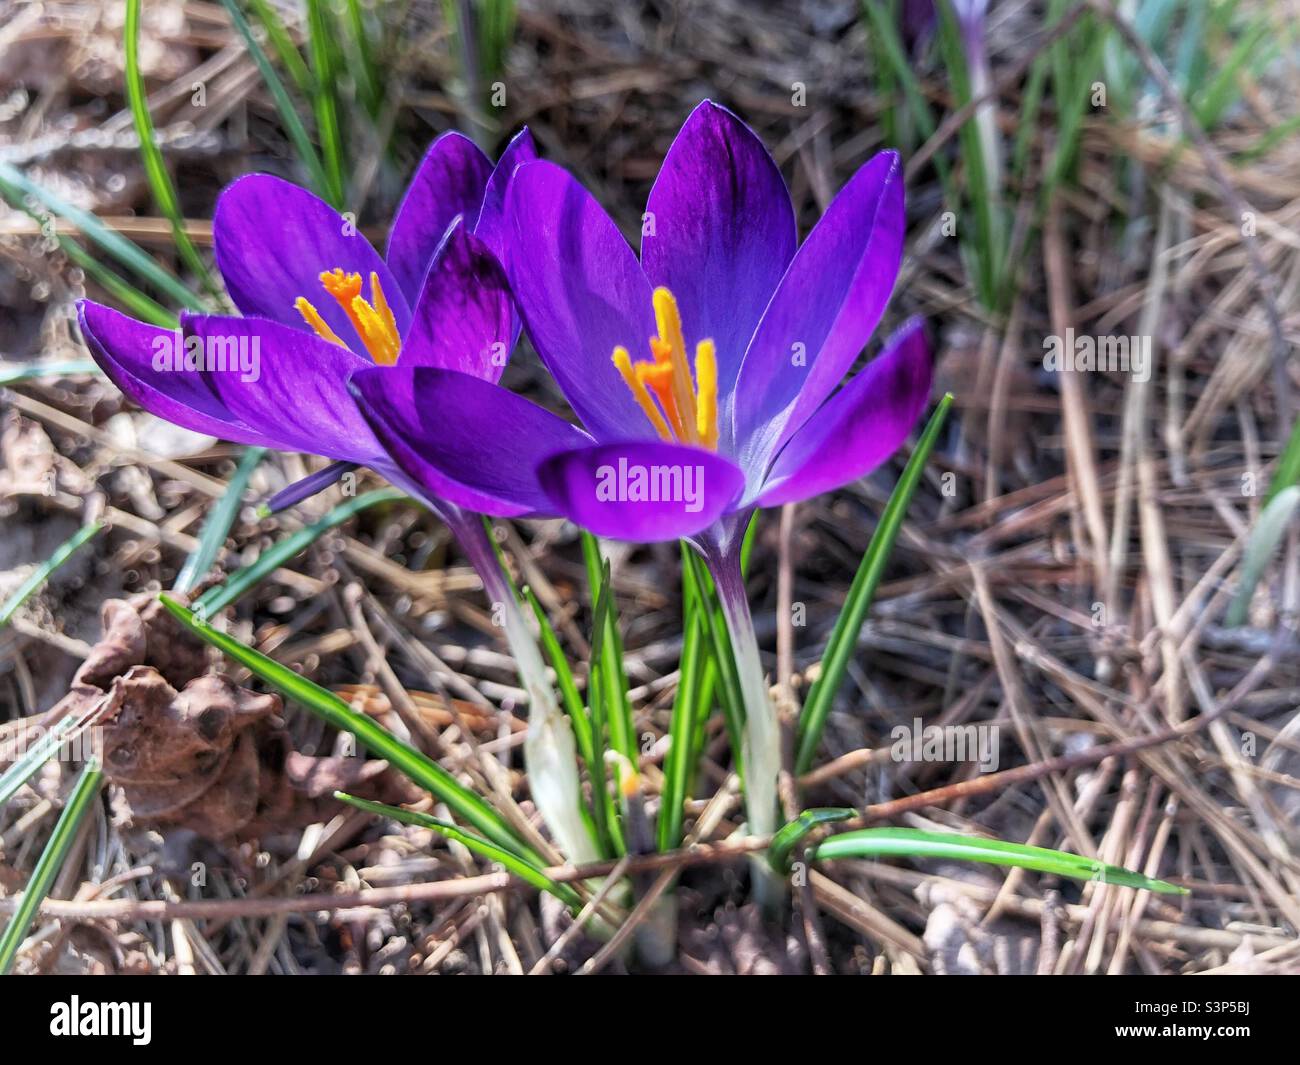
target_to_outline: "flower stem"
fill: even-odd
[[[513,590],[502,570],[495,551],[478,516],[443,504],[438,511],[459,541],[481,579],[495,619],[502,627],[529,701],[528,728],[524,744],[524,760],[532,797],[555,842],[568,860],[576,864],[597,861],[601,857],[581,815],[582,800],[576,747],[570,723],[558,704],[538,644],[521,611]]]
[[[777,712],[764,679],[755,632],[740,565],[741,538],[731,536],[723,545],[707,542],[702,544],[704,557],[712,575],[731,639],[745,712],[742,754],[745,768],[745,797],[749,833],[768,836],[778,828],[778,781],[781,759],[780,729]],[[755,895],[763,904],[770,904],[778,898],[781,890],[765,860],[760,857],[753,863]]]

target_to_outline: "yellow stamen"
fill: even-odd
[[[361,274],[345,273],[340,267],[329,271],[324,271],[317,276],[325,289],[348,315],[352,324],[360,335],[361,328],[351,309],[352,300],[361,294],[362,281]]]
[[[362,276],[357,273],[347,273],[339,267],[319,274],[320,282],[345,313],[374,362],[383,365],[390,365],[396,362],[400,352],[401,340],[394,314],[383,292],[378,274],[370,272],[371,302],[362,297]],[[331,342],[347,346],[332,330],[312,304],[302,296],[295,300],[295,307],[317,334]]]
[[[390,338],[398,338],[399,335],[395,317],[391,310],[381,286],[378,274],[372,271],[370,275],[370,281],[373,304],[383,323]]]
[[[634,371],[627,349],[620,346],[615,349],[612,359],[624,381],[638,403],[661,437],[667,441],[673,438],[663,418],[646,389],[644,381],[641,376]]]
[[[337,336],[321,316],[316,308],[304,297],[299,296],[294,303],[295,308],[307,323],[323,340],[346,347],[345,343]]]
[[[651,363],[642,362],[637,364],[636,371],[639,379],[650,388],[659,401],[674,435],[680,439],[685,437],[682,419],[673,388],[673,368],[671,362],[671,352],[664,343],[656,338],[651,338],[650,345],[656,361]]]
[[[659,338],[668,346],[670,355],[668,360],[672,367],[672,390],[677,407],[681,414],[682,425],[688,430],[688,439],[693,440],[696,417],[693,391],[678,307],[675,299],[666,287],[655,288],[652,298]]]
[[[716,448],[718,440],[717,377],[715,346],[710,338],[697,343],[695,359],[695,375],[697,387],[696,408],[696,431],[701,443],[710,448]]]
[[[366,346],[376,364],[391,365],[397,361],[399,346],[395,341],[394,334],[389,332],[380,312],[358,295],[351,302],[351,313]]]
[[[719,438],[716,351],[712,339],[702,339],[695,347],[694,382],[687,362],[685,342],[676,301],[666,288],[658,288],[652,296],[659,335],[648,340],[653,359],[633,363],[625,347],[616,347],[611,359],[639,405],[662,438],[716,448]]]

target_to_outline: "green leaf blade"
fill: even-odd
[[[582,905],[581,898],[575,890],[546,876],[541,866],[532,863],[484,838],[465,832],[452,824],[427,814],[359,798],[336,790],[334,798],[356,808],[406,824],[431,830],[463,845],[478,856],[501,864],[511,873],[537,889],[550,893],[576,912]]]
[[[86,239],[179,305],[193,311],[204,311],[206,306],[179,279],[161,266],[144,250],[107,225],[91,212],[76,206],[29,178],[10,164],[0,159],[0,193],[11,203],[37,220],[43,221],[31,204],[38,204],[51,214],[71,223]],[[109,270],[97,272],[87,264],[101,265],[82,250],[79,256],[71,250],[78,247],[75,242],[60,238],[60,244],[82,265],[96,273],[97,280],[102,276],[115,277]],[[164,317],[169,313],[143,293],[137,292],[138,302],[146,308],[151,306]],[[119,278],[116,295],[135,290]],[[154,323],[167,326],[166,320]]]
[[[9,973],[16,958],[18,949],[75,841],[80,826],[100,788],[102,772],[98,763],[93,760],[86,764],[39,859],[14,913],[0,938],[0,976]]]
[[[216,298],[220,291],[207,266],[187,232],[175,188],[156,140],[154,127],[148,107],[147,96],[139,61],[139,37],[142,0],[127,0],[124,34],[125,56],[125,78],[128,103],[140,144],[139,150],[154,199],[170,223],[176,248],[182,259],[209,292]]]
[[[310,177],[310,182],[317,193],[326,198],[331,197],[331,182],[284,85],[235,0],[221,0],[230,16],[276,105],[287,134]],[[331,204],[341,211],[342,201]]]
[[[394,489],[382,488],[363,494],[336,506],[320,518],[289,535],[261,553],[253,562],[232,574],[225,582],[204,592],[196,604],[210,618],[240,599],[274,571],[305,550],[327,532],[372,506],[407,498],[404,493]]]
[[[70,558],[74,553],[102,530],[103,526],[101,522],[90,522],[83,526],[53,552],[49,559],[36,568],[6,600],[0,607],[0,628],[4,627],[27,599],[48,580],[50,576]]]
[[[474,827],[495,844],[536,862],[540,860],[517,835],[503,816],[424,753],[395,737],[372,719],[354,709],[335,694],[200,620],[185,607],[165,594],[159,597],[165,608],[191,632],[249,670],[267,684],[336,728],[351,733],[361,745],[445,803],[455,815]]]
[[[909,505],[953,401],[950,393],[945,395],[931,417],[888,502],[852,582],[845,604],[835,624],[822,659],[821,671],[811,688],[798,722],[796,773],[807,773],[817,750],[833,699],[843,679],[876,588],[883,574]]]
[[[1188,889],[1096,860],[1056,850],[978,837],[894,827],[884,827],[850,831],[827,839],[809,850],[809,857],[814,860],[865,859],[890,856],[949,859],[1023,868],[1081,880],[1091,880],[1166,894],[1189,894]]]
[[[237,517],[244,492],[253,473],[266,453],[266,448],[250,447],[245,450],[237,467],[222,496],[210,512],[201,532],[198,545],[186,560],[174,583],[174,590],[182,594],[187,593],[214,565]]]

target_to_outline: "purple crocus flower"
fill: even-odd
[[[536,156],[526,129],[512,141],[496,167],[469,139],[455,132],[438,137],[424,157],[395,217],[385,262],[350,220],[301,187],[269,175],[251,175],[233,182],[219,198],[213,224],[216,261],[241,317],[185,314],[177,334],[147,325],[88,300],[78,308],[82,331],[95,359],[115,384],[147,410],[185,427],[238,442],[320,454],[337,462],[276,499],[281,506],[296,502],[358,464],[389,473],[392,466],[346,393],[347,378],[359,367],[391,364],[448,366],[492,381],[499,377],[519,328],[510,306],[494,294],[507,285],[496,259],[503,249],[505,191],[516,166]],[[485,350],[469,350],[462,341],[466,335],[494,337]]]
[[[904,440],[929,399],[931,360],[919,321],[904,324],[863,371],[835,392],[877,325],[899,270],[904,238],[902,173],[896,153],[876,155],[851,178],[800,247],[790,198],[777,166],[756,135],[730,111],[706,101],[693,112],[674,141],[653,188],[644,217],[640,261],[597,202],[563,168],[534,161],[517,170],[508,195],[507,274],[533,344],[583,425],[581,429],[493,383],[461,373],[417,367],[400,370],[401,385],[379,370],[361,371],[353,379],[360,404],[391,456],[417,484],[466,506],[501,515],[563,515],[598,534],[637,541],[687,537],[714,573],[745,682],[747,711],[746,771],[751,831],[774,829],[778,743],[775,714],[766,693],[739,567],[740,535],[755,508],[805,499],[862,477],[887,459]],[[430,409],[442,414],[436,430],[423,414]]]
[[[992,89],[992,75],[987,48],[986,31],[988,0],[950,0],[965,57],[971,99],[983,97]],[[988,173],[988,183],[995,196],[1000,191],[1002,166],[996,103],[991,100],[978,108],[975,119],[980,141],[984,167]]]
[[[300,501],[357,465],[369,466],[416,497],[451,527],[479,574],[489,598],[496,604],[530,700],[530,725],[524,748],[535,800],[565,855],[580,863],[598,856],[579,814],[580,794],[572,737],[549,682],[542,659],[477,514],[416,484],[386,453],[348,393],[348,377],[365,367],[395,376],[416,366],[458,373],[495,387],[520,328],[500,264],[507,232],[504,210],[508,185],[517,166],[536,157],[527,130],[516,136],[495,166],[470,140],[454,132],[439,137],[427,152],[398,210],[383,259],[349,219],[295,184],[265,174],[242,177],[222,192],[214,217],[215,257],[231,297],[244,316],[186,314],[175,333],[146,324],[88,300],[78,306],[81,329],[94,358],[119,388],[148,411],[178,425],[240,443],[319,454],[336,462],[277,497],[282,506]]]
[[[988,52],[986,28],[989,0],[948,0],[964,54],[970,99],[985,96],[993,86]],[[1002,182],[1002,162],[995,101],[988,101],[977,108],[975,118],[984,168],[989,176],[987,184],[993,196],[998,197]],[[939,4],[946,0],[905,0],[897,17],[904,42],[916,54],[931,37],[940,17]]]
[[[943,0],[903,0],[897,19],[904,43],[914,51],[931,36],[939,17],[938,3]],[[967,46],[977,39],[982,50],[983,29],[988,7],[988,0],[950,0],[951,6]]]

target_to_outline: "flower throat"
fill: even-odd
[[[654,289],[653,302],[658,336],[648,339],[653,359],[633,362],[626,347],[618,346],[613,352],[612,361],[639,405],[661,438],[715,449],[718,439],[716,347],[711,339],[700,340],[695,348],[694,381],[688,365],[685,342],[676,300],[666,287]]]

